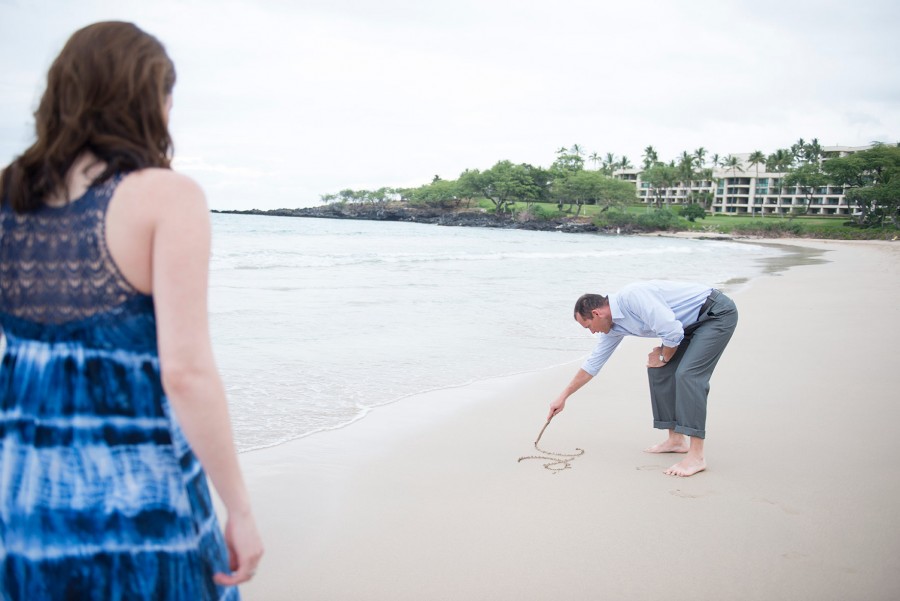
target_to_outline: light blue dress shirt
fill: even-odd
[[[684,337],[684,328],[696,322],[700,308],[714,288],[702,284],[655,280],[630,284],[618,292],[608,295],[613,324],[609,333],[598,333],[599,340],[591,355],[586,359],[581,369],[593,376],[597,374],[626,335],[660,338],[666,347],[677,347]]]

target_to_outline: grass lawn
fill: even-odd
[[[862,229],[848,224],[849,220],[847,216],[826,217],[814,216],[796,216],[792,218],[778,215],[757,216],[743,215],[713,214],[693,222],[680,218],[668,228],[674,230],[715,232],[728,234],[770,236],[800,236],[845,239],[896,239],[900,234],[900,229],[892,227]],[[556,203],[533,203],[530,210],[545,218],[574,217],[575,211],[559,211]],[[642,215],[652,215],[656,210],[654,206],[641,203],[635,203],[618,210],[636,218]],[[598,219],[602,220],[604,215],[603,207],[596,205],[583,205],[579,216],[592,220]],[[478,207],[488,210],[494,210],[494,204],[485,199],[478,203]],[[524,203],[514,203],[513,208],[516,213],[526,211],[529,207]],[[670,209],[677,215],[680,211],[679,207],[674,206]]]

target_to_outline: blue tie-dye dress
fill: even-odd
[[[0,324],[2,328],[0,381],[0,592],[3,600],[177,600],[238,599],[237,588],[214,585],[213,573],[227,570],[227,553],[211,503],[205,475],[180,429],[161,385],[153,298],[136,291],[121,275],[106,249],[105,211],[119,178],[114,178],[62,208],[46,207],[34,213],[15,214],[5,202],[0,209]]]

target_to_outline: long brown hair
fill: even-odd
[[[175,69],[160,41],[129,22],[101,22],[80,29],[71,36],[48,72],[47,86],[35,115],[36,141],[4,171],[0,185],[3,201],[8,200],[17,213],[37,209],[48,196],[65,187],[67,173],[78,156],[86,150],[92,153],[107,166],[93,183],[102,182],[119,172],[151,167],[170,167],[173,143],[166,124],[165,103],[175,84]]]

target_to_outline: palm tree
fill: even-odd
[[[707,153],[707,149],[700,147],[694,151],[694,157],[696,158],[698,166],[702,168],[705,164],[705,157]]]
[[[752,166],[756,166],[756,179],[759,179],[759,168],[760,164],[765,164],[766,160],[766,156],[762,150],[755,150],[750,153],[750,158],[746,160]]]
[[[766,158],[765,154],[761,151],[757,150],[750,154],[748,161],[751,166],[755,166],[756,170],[756,185],[758,189],[759,175],[759,165],[766,162]],[[755,205],[751,209],[751,213],[755,213]],[[755,192],[754,194],[754,203],[755,201]]]
[[[756,176],[758,179],[759,173],[759,165],[764,164],[766,160],[766,155],[761,151],[757,150],[750,154],[748,161],[750,165],[756,167]]]
[[[607,175],[612,175],[613,171],[617,164],[617,161],[615,157],[614,153],[607,153],[603,161],[603,166],[602,171]]]
[[[795,160],[801,160],[805,159],[806,149],[806,144],[803,138],[799,138],[797,142],[791,146],[790,150],[792,155],[794,156]]]
[[[623,155],[619,161],[618,166],[622,170],[634,168],[627,156]]]
[[[573,154],[579,157],[581,157],[584,153],[580,145],[576,143],[577,144],[573,144],[570,150],[571,154]]]
[[[711,163],[713,167],[713,168],[721,166],[720,165],[720,156],[718,153],[714,153],[711,157]]]
[[[594,152],[589,156],[589,160],[595,164],[595,168],[598,168],[602,160],[602,158],[598,153]]]
[[[685,197],[685,201],[691,193],[692,182],[695,176],[694,167],[695,156],[684,150],[679,158],[678,172],[682,185],[687,191]]]
[[[808,162],[818,162],[823,155],[824,154],[824,150],[817,140],[817,138],[813,138],[810,142],[806,147],[806,158]]]
[[[784,149],[778,149],[767,157],[766,162],[766,169],[770,172],[782,172],[787,170],[791,165],[793,161],[793,157],[790,150]]]
[[[735,155],[729,155],[723,159],[721,163],[722,168],[731,169],[732,173],[732,178],[736,178],[736,171],[743,171],[740,161]]]
[[[736,156],[732,155],[728,155],[722,162],[722,166],[726,168],[732,170],[732,177],[736,177],[736,171],[740,171],[743,172],[740,161]]]
[[[648,145],[644,150],[643,157],[643,168],[646,169],[658,162],[658,154],[652,145]]]
[[[779,176],[778,181],[776,203],[776,208],[778,215],[783,217],[782,208],[782,203],[783,183],[782,185],[783,178]]]

